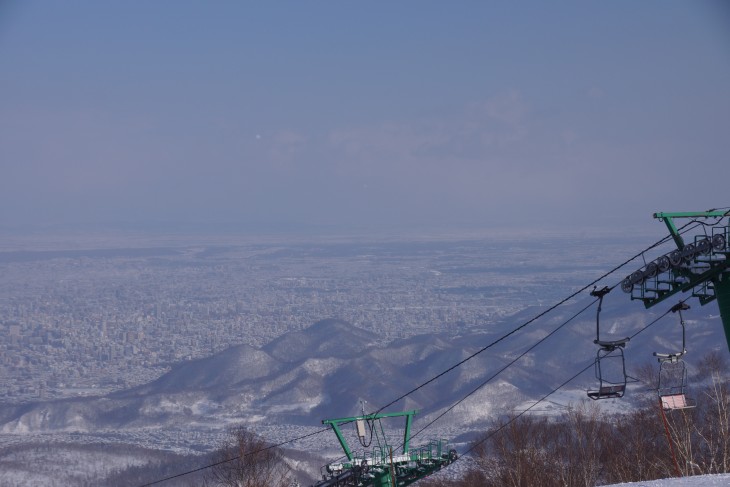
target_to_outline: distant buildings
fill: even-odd
[[[282,245],[248,245],[220,247],[215,253],[177,251],[164,254],[117,253],[113,256],[74,255],[15,262],[6,258],[0,265],[0,401],[12,403],[109,391],[147,382],[164,373],[171,363],[206,356],[240,342],[260,346],[289,331],[300,330],[324,318],[337,317],[372,332],[375,343],[419,334],[445,332],[456,334],[463,329],[484,327],[538,299],[544,301],[562,294],[568,285],[594,277],[598,257],[577,264],[567,248],[551,255],[552,271],[535,278],[527,272],[505,272],[505,265],[518,252],[522,269],[544,264],[539,254],[528,253],[513,242],[499,246],[475,241],[451,245],[420,243],[415,249],[406,244],[367,244],[367,252],[359,250],[360,244],[291,245],[287,252],[280,252]],[[560,262],[570,263],[561,271]]]

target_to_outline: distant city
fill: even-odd
[[[566,236],[498,238],[355,242],[309,241],[303,244],[279,241],[231,243],[230,239],[195,245],[187,243],[156,246],[106,245],[101,249],[16,251],[0,251],[0,402],[14,403],[102,394],[149,382],[166,372],[175,363],[207,356],[236,344],[260,346],[289,331],[300,330],[321,319],[335,317],[372,332],[372,343],[386,343],[394,339],[435,332],[459,333],[487,326],[525,307],[547,305],[592,280],[642,247],[647,240],[581,237],[580,244]]]

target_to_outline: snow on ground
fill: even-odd
[[[616,484],[607,487],[627,487],[631,486],[638,487],[726,487],[730,486],[730,474],[721,474],[719,475],[707,475],[657,480]]]

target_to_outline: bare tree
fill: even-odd
[[[718,473],[727,472],[730,467],[730,388],[728,383],[727,366],[722,358],[715,354],[709,354],[699,364],[699,372],[694,380],[702,380],[702,386],[696,396],[696,408],[680,411],[667,415],[670,431],[676,445],[679,467],[684,475]]]
[[[730,471],[730,383],[718,373],[713,376],[711,386],[706,389],[705,393],[713,407],[707,414],[708,423],[703,430],[703,438],[706,442],[708,457],[707,473],[721,473]]]
[[[618,483],[669,477],[675,475],[670,452],[658,412],[658,400],[655,396],[652,400],[647,400],[644,406],[628,414],[605,418],[606,424],[610,431],[601,461],[602,469],[602,480],[608,483]]]
[[[205,485],[213,487],[290,487],[294,482],[290,469],[286,464],[278,450],[270,446],[261,438],[242,427],[238,427],[231,430],[223,445],[216,453],[213,458],[213,463],[218,463],[210,471],[205,480]]]
[[[644,405],[628,413],[607,416],[593,403],[584,403],[559,417],[550,419],[526,415],[495,421],[490,429],[475,441],[471,454],[475,466],[459,481],[435,481],[425,484],[437,487],[590,487],[597,485],[650,480],[675,476],[730,472],[730,384],[727,364],[721,355],[710,353],[699,362],[693,379],[696,384],[696,407],[664,411],[656,389],[657,373],[653,367],[646,366],[641,375],[653,391],[640,400]]]
[[[715,352],[707,356],[700,364],[701,374],[704,369],[710,373],[709,382],[698,398],[698,407],[705,406],[704,420],[699,435],[704,443],[702,450],[704,454],[704,473],[722,473],[730,471],[730,381],[727,363],[720,355]]]
[[[560,470],[564,464],[556,453],[560,435],[555,425],[546,418],[530,416],[520,416],[497,422],[491,430],[477,442],[473,451],[478,468],[467,477],[465,485],[478,485],[484,487],[500,486],[517,487],[551,487],[559,484]]]
[[[555,434],[553,452],[559,467],[558,472],[560,485],[581,486],[595,486],[600,473],[601,458],[605,445],[607,433],[607,425],[600,418],[600,410],[595,403],[583,403],[576,408],[573,408],[564,415],[561,421],[554,425]]]

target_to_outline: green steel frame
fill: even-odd
[[[318,483],[314,487],[347,487],[351,486],[362,487],[402,487],[407,486],[445,467],[457,459],[456,451],[448,448],[448,441],[444,439],[432,440],[426,445],[411,449],[410,442],[412,420],[417,411],[413,410],[404,412],[390,413],[378,413],[352,417],[325,420],[321,423],[331,426],[347,458],[346,462],[328,465],[329,477]],[[349,446],[340,426],[358,421],[368,421],[374,430],[376,421],[380,423],[380,419],[405,417],[405,426],[401,452],[395,452],[386,442],[374,448],[370,455],[356,456]],[[385,435],[381,425],[382,436],[385,442]]]

